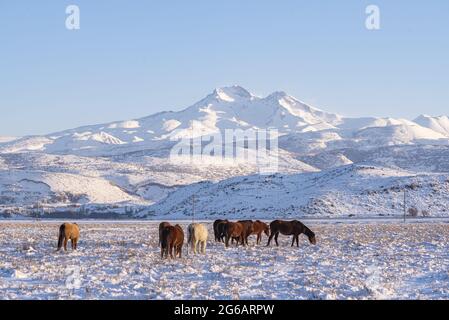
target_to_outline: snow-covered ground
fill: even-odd
[[[396,220],[344,222],[310,221],[306,223],[317,233],[318,245],[311,246],[305,237],[301,238],[300,248],[290,247],[290,238],[280,237],[281,247],[256,246],[252,237],[250,247],[225,249],[223,245],[210,241],[206,256],[185,255],[181,260],[159,260],[157,222],[139,221],[116,222],[82,221],[79,252],[55,253],[59,221],[0,221],[0,299],[245,299],[449,299],[449,224],[447,219],[436,220],[415,221],[404,224]],[[207,223],[211,233],[212,222]]]

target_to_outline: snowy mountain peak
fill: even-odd
[[[234,85],[234,86],[227,87],[223,87],[215,89],[213,93],[214,97],[218,99],[219,100],[227,102],[234,102],[240,100],[247,100],[252,99],[253,95],[241,86]]]
[[[287,92],[281,91],[276,91],[274,92],[265,98],[265,100],[278,101],[283,99],[296,100],[296,99],[286,93]]]

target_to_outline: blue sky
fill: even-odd
[[[82,125],[141,117],[164,110],[180,110],[202,98],[216,87],[238,84],[259,95],[265,95],[277,90],[283,90],[300,99],[327,111],[349,116],[369,115],[414,118],[422,113],[437,115],[449,113],[449,0],[417,1],[359,1],[355,0],[337,1],[282,1],[242,0],[212,1],[208,0],[182,1],[44,0],[40,1],[0,0],[0,135],[43,134]],[[379,5],[381,12],[381,31],[368,31],[365,27],[365,7],[370,4]],[[81,12],[81,30],[71,32],[65,28],[65,7],[70,4],[78,5]]]

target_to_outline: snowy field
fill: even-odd
[[[416,223],[360,221],[356,223],[342,222],[327,223],[316,221],[307,223],[317,234],[318,246],[310,246],[303,236],[300,248],[290,248],[290,238],[280,237],[280,248],[256,246],[254,236],[250,241],[250,247],[225,249],[223,245],[210,242],[206,256],[185,255],[180,261],[160,260],[156,222],[109,222],[87,221],[80,222],[81,238],[78,251],[74,253],[55,252],[59,222],[7,221],[0,222],[0,299],[7,299],[449,299],[449,224],[447,220]],[[210,221],[208,225],[212,235]]]

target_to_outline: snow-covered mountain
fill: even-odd
[[[449,119],[445,117],[437,117],[419,116],[415,122],[403,119],[381,118],[345,118],[339,115],[325,112],[310,106],[282,92],[276,92],[264,98],[255,96],[241,87],[233,86],[218,89],[197,103],[179,112],[163,112],[144,118],[82,127],[43,136],[24,137],[0,144],[0,153],[13,153],[25,151],[40,151],[52,154],[71,154],[97,156],[119,154],[145,149],[160,149],[171,145],[170,139],[182,137],[197,137],[221,132],[226,129],[260,129],[275,128],[283,135],[292,135],[301,140],[307,140],[306,145],[318,143],[320,148],[332,147],[337,148],[354,145],[366,148],[382,145],[416,144],[431,141],[430,143],[449,144]]]
[[[326,129],[335,129],[334,124],[340,123],[342,119],[338,115],[327,113],[309,106],[282,92],[276,92],[264,98],[258,98],[239,86],[230,87],[217,89],[205,98],[190,107],[178,112],[164,112],[140,119],[131,120],[83,127],[42,136],[25,137],[0,146],[0,152],[5,153],[12,153],[24,151],[42,151],[48,153],[88,155],[105,155],[118,154],[147,148],[158,149],[169,144],[171,138],[187,136],[197,137],[220,132],[226,129],[250,129],[277,128],[281,133],[315,131]]]
[[[176,197],[201,186],[219,186],[230,181],[243,181],[247,175],[257,180],[255,192],[263,189],[264,176],[253,176],[259,173],[257,165],[243,161],[217,162],[215,157],[205,157],[189,162],[168,161],[170,152],[179,139],[222,134],[225,129],[277,129],[279,133],[279,177],[297,180],[299,184],[307,177],[359,165],[376,166],[366,180],[366,189],[384,179],[408,172],[409,177],[419,174],[422,180],[434,181],[435,175],[449,173],[449,118],[445,116],[438,117],[420,116],[414,120],[386,118],[349,118],[317,109],[283,92],[276,92],[265,97],[257,97],[238,85],[217,89],[200,101],[178,112],[162,112],[142,118],[82,127],[40,136],[30,136],[19,138],[0,138],[0,212],[35,214],[42,212],[114,212],[145,216],[151,213],[175,212],[165,204],[170,201],[181,209],[183,200]],[[300,201],[286,196],[282,206],[292,205],[291,214],[298,214],[306,195],[312,195],[317,207],[310,212],[326,212],[319,208],[326,194],[321,184],[309,185],[307,193],[301,186],[297,188]],[[348,192],[347,200],[352,193],[345,189],[346,182],[335,179],[334,195],[339,186]],[[351,210],[339,203],[335,213]],[[260,212],[266,212],[259,206],[268,202],[260,200],[254,208]],[[230,188],[222,200],[235,198]],[[206,211],[220,214],[220,210],[208,206]],[[366,198],[354,197],[364,207]],[[222,212],[229,205],[238,206],[234,201],[228,201]]]

